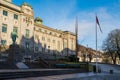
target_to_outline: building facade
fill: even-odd
[[[22,54],[23,53],[25,53],[25,55],[29,55],[31,56],[35,54],[58,54],[67,56],[73,54],[75,54],[76,46],[76,37],[74,33],[67,31],[62,31],[51,28],[47,26],[44,26],[42,22],[44,22],[39,17],[35,18],[34,17],[34,12],[32,8],[29,4],[25,3],[24,2],[21,6],[17,6],[12,3],[12,0],[0,0],[0,35],[1,44],[0,42],[1,47],[5,47],[6,50],[12,43],[11,34],[11,32],[16,32],[18,36],[16,40],[16,43],[20,46]]]

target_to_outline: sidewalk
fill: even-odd
[[[51,76],[37,77],[33,77],[18,79],[11,79],[14,80],[119,80],[120,77],[119,76],[120,74],[117,74],[117,77],[115,72],[115,74],[110,74],[105,72],[101,73],[96,73],[90,72],[88,73],[82,73],[72,74],[58,75]],[[110,76],[112,77],[107,77]],[[113,79],[116,78],[118,79]]]
[[[100,64],[99,65],[101,69],[101,73],[95,73],[91,72],[87,73],[77,73],[71,74],[57,75],[46,76],[38,77],[31,77],[27,78],[15,79],[10,79],[13,80],[120,80],[120,67],[119,66],[117,67],[113,65],[111,66],[112,65]],[[108,71],[113,70],[113,74],[108,73],[110,72]]]
[[[65,79],[62,80],[119,80],[120,78],[120,74],[119,73],[115,73],[111,74],[107,72],[102,72],[104,73],[90,73],[86,74],[88,73],[84,74],[77,74],[79,75],[73,78],[69,78]]]

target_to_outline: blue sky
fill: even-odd
[[[103,33],[101,33],[98,29],[98,50],[100,50],[103,42],[107,36],[108,34],[111,30],[120,28],[120,0],[12,0],[14,4],[15,4],[20,6],[23,2],[25,2],[29,4],[33,7],[34,11],[34,14],[36,18],[37,16],[43,19],[44,22],[43,23],[44,25],[60,30],[64,30],[62,31],[68,30],[72,32],[76,31],[75,30],[75,17],[78,16],[78,31],[79,37],[78,35],[79,43],[85,46],[88,45],[88,47],[94,48],[95,50],[95,14],[97,14]]]

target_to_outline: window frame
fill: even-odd
[[[7,41],[5,40],[1,40],[1,45],[6,45],[7,43]]]
[[[45,37],[42,36],[42,41],[45,41]]]
[[[13,28],[13,32],[19,33],[18,32],[18,27],[14,26]],[[17,30],[16,31],[16,29],[17,29]]]
[[[2,24],[2,31],[3,33],[7,33],[7,24]]]
[[[28,29],[26,29],[25,37],[29,38],[30,36],[30,30]]]
[[[8,11],[4,10],[3,9],[3,14],[4,16],[8,16]]]
[[[14,14],[14,19],[18,20],[18,15],[16,14]]]

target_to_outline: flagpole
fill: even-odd
[[[98,72],[98,68],[97,57],[97,23],[95,21],[95,28],[96,40],[96,74]],[[96,14],[96,16],[97,16],[97,15]]]
[[[75,28],[76,41],[76,63],[77,61],[78,49],[78,18],[76,16]]]

